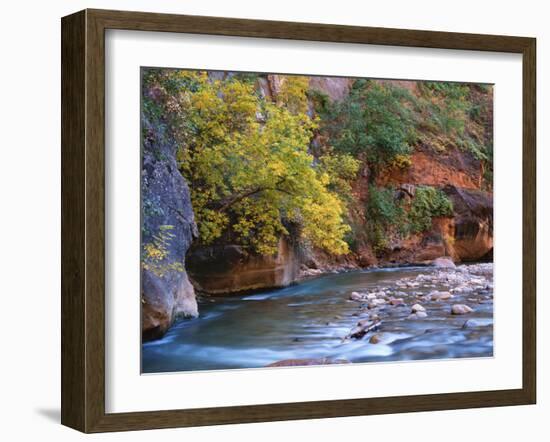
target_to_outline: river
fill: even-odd
[[[199,301],[200,318],[177,321],[162,339],[142,344],[142,373],[265,367],[277,361],[292,359],[329,358],[357,363],[474,357],[490,357],[493,353],[493,307],[492,274],[480,283],[477,275],[464,272],[474,283],[466,292],[455,291],[451,300],[431,300],[429,294],[439,290],[451,290],[456,284],[446,276],[445,272],[432,267],[410,267],[356,271],[313,277],[288,287],[253,294],[218,297],[202,297]],[[380,290],[402,297],[405,303],[396,306],[388,304],[369,309],[366,302],[356,302],[349,300],[352,291],[368,292]],[[382,321],[378,330],[370,332],[362,339],[344,339],[360,319],[372,316],[374,310]],[[473,308],[473,312],[462,315],[452,315],[450,309],[453,304],[466,304]],[[411,318],[411,306],[419,302],[426,309],[427,317]],[[373,334],[378,334],[378,343],[369,342]],[[461,272],[451,270],[450,274]]]

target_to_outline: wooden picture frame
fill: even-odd
[[[62,424],[84,432],[99,432],[317,418],[528,404],[535,404],[536,396],[536,71],[536,42],[533,38],[301,23],[100,10],[84,10],[62,19],[62,411]],[[291,403],[109,414],[105,412],[105,140],[105,29],[153,31],[316,41],[517,53],[523,56],[523,361],[523,384],[519,389]]]

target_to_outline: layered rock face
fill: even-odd
[[[405,169],[389,169],[382,171],[377,181],[379,185],[410,183],[417,185],[427,185],[439,187],[446,185],[451,185],[467,189],[478,189],[482,178],[481,172],[471,160],[466,156],[455,150],[445,154],[440,154],[436,155],[431,152],[416,151],[411,156],[411,166]]]
[[[348,95],[354,79],[338,77],[311,77],[309,84],[310,89],[319,91],[325,93],[332,101],[341,101]]]
[[[194,289],[189,281],[185,268],[185,255],[196,233],[196,228],[188,186],[178,170],[175,158],[175,147],[166,135],[162,125],[151,124],[146,117],[142,117],[143,143],[142,184],[142,246],[149,245],[164,252],[162,259],[142,266],[141,277],[142,321],[142,335],[144,340],[155,339],[163,335],[177,317],[197,316],[198,312]]]
[[[436,260],[441,257],[448,257],[457,262],[476,261],[492,258],[493,242],[493,203],[492,194],[481,190],[460,188],[452,185],[447,185],[441,188],[453,203],[453,215],[448,217],[437,217],[432,219],[432,225],[429,231],[413,235],[404,240],[396,242],[383,260],[382,264],[386,261],[397,263],[426,263]]]
[[[492,255],[493,245],[493,201],[492,194],[480,190],[470,189],[463,189],[453,186],[448,185],[442,189],[452,200],[455,215],[453,221],[454,233],[453,235],[454,241],[452,245],[454,254],[460,261],[476,261]]]
[[[221,294],[269,288],[282,287],[291,283],[297,279],[299,268],[299,260],[294,247],[285,240],[281,238],[279,242],[277,254],[273,256],[265,256],[247,253],[243,247],[236,245],[224,245],[203,247],[190,251],[187,258],[189,273],[194,284],[199,290],[212,294]]]

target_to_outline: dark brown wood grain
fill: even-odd
[[[85,10],[62,19],[62,423],[84,432],[113,431],[300,419],[528,404],[536,401],[536,155],[535,42],[533,38],[297,23],[98,10]],[[518,389],[507,390],[278,404],[112,414],[105,414],[105,129],[105,82],[104,35],[106,29],[121,29],[334,42],[521,53],[523,58],[523,387]]]
[[[80,12],[64,18],[62,30],[62,98],[62,129],[61,188],[62,192],[61,209],[62,255],[61,275],[62,279],[61,313],[62,325],[61,343],[62,353],[62,401],[61,416],[62,422],[79,429],[85,428],[85,383],[84,379],[85,367],[85,258],[86,254],[84,242],[85,222],[84,178],[85,174],[84,154],[85,150],[85,53],[83,49],[85,37],[85,12]]]
[[[536,39],[531,39],[522,52],[523,56],[523,170],[523,292],[523,388],[534,404],[536,400],[536,94]]]

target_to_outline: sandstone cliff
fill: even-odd
[[[299,275],[299,260],[293,245],[281,237],[276,255],[261,255],[248,253],[243,247],[235,245],[224,245],[204,247],[193,250],[188,254],[188,268],[192,281],[198,290],[211,294],[220,294],[255,290],[268,288],[283,287],[295,281]]]

